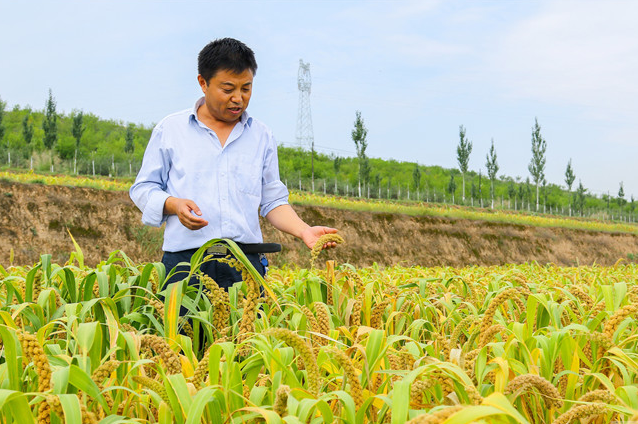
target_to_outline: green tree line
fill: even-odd
[[[370,177],[369,181],[362,184],[362,197],[451,203],[460,204],[478,207],[489,207],[491,203],[490,195],[492,183],[488,175],[471,170],[465,172],[466,200],[462,201],[462,188],[460,183],[463,178],[462,173],[457,169],[449,169],[438,166],[426,166],[411,162],[368,158]],[[571,192],[558,185],[545,183],[539,187],[540,211],[567,214],[571,204],[575,215],[588,210],[606,211],[617,215],[621,212],[626,213],[637,213],[635,201],[622,199],[611,195],[595,196],[582,187]],[[358,197],[358,187],[360,179],[360,169],[357,157],[343,157],[315,152],[314,162],[315,176],[315,190],[333,194],[345,195],[346,185],[349,195]],[[536,211],[536,185],[530,178],[524,179],[501,175],[493,179],[494,206],[501,209],[501,202],[504,208],[531,211]],[[311,173],[310,169],[311,155],[309,151],[296,147],[283,147],[279,146],[279,164],[281,177],[291,189],[298,188],[300,183],[303,190],[310,190]]]
[[[143,125],[103,119],[93,114],[75,110],[69,114],[57,113],[54,99],[50,92],[43,111],[17,105],[10,110],[4,110],[6,105],[0,100],[1,115],[0,125],[3,129],[0,139],[0,164],[18,168],[31,168],[37,171],[51,171],[65,173],[111,175],[128,175],[133,171],[138,169],[152,129]]]
[[[457,151],[459,168],[448,169],[438,166],[425,166],[417,163],[366,157],[367,133],[361,114],[357,113],[352,134],[358,157],[344,157],[314,152],[314,191],[359,197],[450,203],[481,207],[489,207],[580,215],[589,210],[616,216],[637,214],[635,198],[625,199],[622,182],[618,194],[607,193],[599,196],[589,192],[580,182],[572,188],[576,178],[570,160],[567,165],[565,187],[547,182],[544,175],[544,144],[537,121],[533,131],[532,160],[529,167],[530,177],[525,178],[496,175],[499,168],[494,140],[486,157],[486,170],[471,171],[467,166],[472,147],[464,127],[459,128],[460,141]],[[152,131],[152,127],[120,121],[102,119],[93,114],[74,109],[70,114],[57,113],[53,96],[50,92],[43,111],[18,106],[6,111],[6,104],[0,98],[0,166],[27,169],[31,168],[41,172],[52,171],[56,173],[110,175],[135,177]],[[312,152],[299,148],[279,146],[279,161],[281,177],[291,189],[311,190],[313,175]]]

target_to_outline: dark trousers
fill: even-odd
[[[234,269],[227,264],[213,259],[202,263],[199,269],[205,274],[212,278],[218,285],[226,290],[237,282],[242,281],[241,272]],[[167,275],[173,268],[177,268],[175,273],[168,279],[166,280],[162,289],[166,288],[167,285],[184,279],[190,270],[190,265],[177,265],[181,262],[189,263],[193,254],[198,250],[196,249],[189,249],[184,251],[172,252],[165,252],[162,258],[162,262],[165,266]],[[262,277],[265,275],[268,263],[264,254],[250,253],[245,255]],[[194,286],[200,283],[198,278],[194,277],[189,281],[189,285]],[[226,255],[212,255],[216,258],[221,258]]]

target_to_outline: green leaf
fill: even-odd
[[[78,396],[74,394],[58,394],[62,407],[64,411],[65,421],[68,423],[82,423],[82,417],[80,404]]]
[[[34,424],[35,422],[28,400],[25,394],[17,391],[12,390],[0,389],[0,417],[7,417],[12,416],[14,421],[8,421],[24,424]]]
[[[185,424],[198,424],[201,422],[201,418],[203,414],[204,409],[208,403],[214,401],[215,399],[213,396],[214,392],[219,391],[219,389],[214,387],[209,386],[202,389],[197,393],[193,399],[189,409],[186,414],[187,418]]]

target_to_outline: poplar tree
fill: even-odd
[[[44,144],[47,149],[51,149],[56,143],[58,138],[57,129],[57,121],[56,106],[55,99],[53,98],[51,89],[49,89],[49,96],[46,105],[45,116],[42,125],[44,132]]]
[[[72,122],[72,134],[76,141],[76,151],[80,147],[82,136],[85,130],[85,126],[83,124],[83,112],[81,111],[78,113],[74,114]]]
[[[567,185],[568,189],[569,214],[570,217],[571,215],[572,202],[571,195],[571,188],[573,183],[575,179],[575,175],[571,164],[572,162],[570,157],[567,166],[565,173],[565,181]]]
[[[30,119],[31,111],[28,107],[22,121],[22,132],[23,138],[26,144],[29,146],[32,140],[34,131],[33,128],[33,124]]]
[[[420,186],[421,172],[418,164],[416,164],[412,174],[414,184],[415,188],[417,191],[417,198],[419,192]]]
[[[494,181],[496,177],[499,167],[497,161],[497,157],[494,144],[494,140],[492,138],[491,143],[491,147],[489,152],[486,156],[486,166],[489,178],[490,178],[491,207],[493,210],[494,204]]]
[[[352,129],[351,135],[356,147],[359,165],[359,198],[361,195],[361,182],[363,181],[364,185],[367,184],[369,178],[370,170],[368,159],[365,152],[367,147],[367,141],[366,139],[368,130],[366,128],[360,111],[356,111],[356,117],[353,131]]]
[[[455,192],[456,188],[456,184],[453,171],[450,174],[450,178],[447,189],[447,192],[451,194],[452,198],[452,202],[454,205]]]
[[[620,184],[617,201],[619,206],[621,207],[624,205],[625,201],[624,197],[625,197],[623,182],[621,180]]]
[[[4,136],[5,128],[3,122],[6,104],[0,97],[0,142],[1,142]]]
[[[478,195],[480,203],[480,206],[483,207],[482,188],[482,171],[483,170],[479,169],[478,189]]]
[[[576,205],[580,212],[580,215],[582,218],[584,209],[585,197],[586,190],[582,184],[582,183],[579,179],[579,185],[577,189],[576,190]]]
[[[510,203],[509,207],[511,208],[511,201],[513,197],[515,200],[515,209],[516,207],[516,188],[514,182],[515,181],[510,180],[507,188],[509,201]]]
[[[545,153],[546,151],[546,143],[541,134],[541,128],[536,117],[535,119],[535,125],[532,132],[532,157],[528,168],[536,186],[536,210],[538,213],[539,207],[539,185],[544,180],[545,176],[544,174],[546,161]]]
[[[472,143],[466,137],[466,131],[462,124],[459,128],[459,133],[460,139],[459,144],[457,147],[457,159],[462,176],[462,199],[465,203],[465,174],[468,170],[469,157],[471,153],[472,149]]]
[[[127,127],[125,135],[125,146],[124,150],[128,153],[133,153],[134,151],[134,128],[133,124],[129,124]]]

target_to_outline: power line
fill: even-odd
[[[315,148],[317,149],[318,148],[325,151],[332,152],[339,152],[346,153],[351,155],[356,156],[356,152],[327,146],[320,146],[315,144]],[[284,147],[291,147],[295,148],[300,147],[298,144],[294,143],[288,143],[279,141],[278,144]]]

